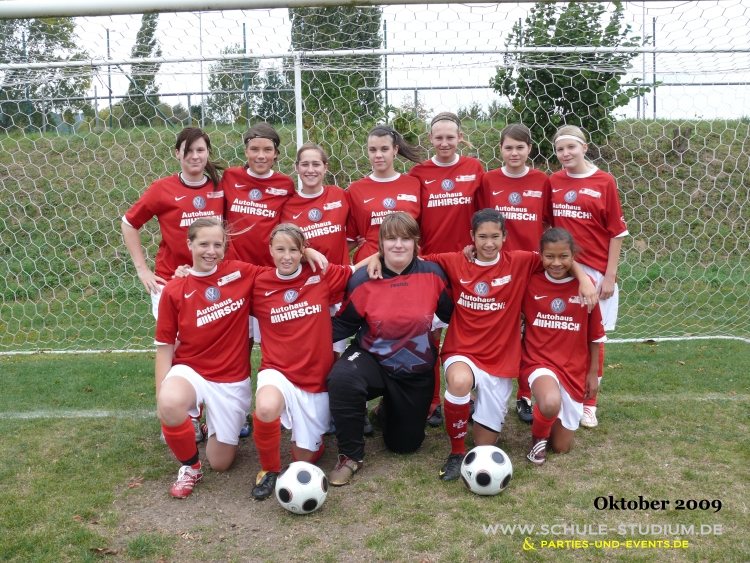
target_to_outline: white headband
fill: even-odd
[[[564,140],[566,139],[573,140],[577,141],[583,145],[587,143],[586,142],[575,136],[571,135],[561,135],[555,139],[555,143],[560,140]]]

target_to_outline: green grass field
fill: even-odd
[[[331,489],[324,507],[310,516],[293,516],[272,500],[257,502],[250,498],[251,483],[260,465],[251,439],[243,439],[237,464],[224,475],[209,471],[192,496],[182,502],[170,498],[167,491],[179,467],[159,441],[153,396],[153,359],[149,354],[39,355],[0,358],[0,431],[0,560],[14,563],[71,561],[230,562],[329,562],[382,561],[426,563],[506,561],[555,562],[700,562],[743,563],[750,560],[750,529],[747,525],[750,488],[750,451],[747,440],[750,423],[750,348],[738,341],[609,344],[600,407],[600,428],[579,430],[569,455],[551,455],[545,467],[535,468],[523,459],[530,445],[530,431],[510,412],[499,443],[515,464],[510,488],[496,497],[476,497],[457,482],[441,483],[436,476],[448,449],[444,429],[428,429],[424,446],[414,455],[400,456],[386,452],[378,433],[367,441],[366,467],[349,486]],[[594,500],[609,497],[671,501],[667,510],[596,510]],[[721,501],[721,510],[676,510],[677,501]],[[327,472],[335,461],[335,439],[329,436],[320,466]],[[288,461],[288,435],[284,433],[282,459]],[[680,548],[664,547],[664,540],[680,541]]]
[[[165,128],[135,128],[64,136],[34,134],[0,137],[0,262],[5,273],[0,276],[0,351],[47,349],[122,349],[150,347],[153,327],[146,298],[120,237],[120,218],[151,182],[178,169],[171,153],[176,131]],[[750,336],[750,270],[748,223],[750,216],[747,175],[750,143],[747,121],[624,121],[619,122],[607,145],[591,151],[595,162],[617,178],[631,236],[625,240],[620,271],[622,298],[617,337],[679,336],[685,334]],[[327,143],[331,153],[331,180],[344,187],[370,170],[362,146],[363,136],[342,131],[310,132]],[[499,167],[498,144],[502,122],[468,122],[464,130],[487,169]],[[229,165],[242,164],[241,130],[224,127],[209,129],[217,159]],[[278,170],[291,173],[295,146],[292,127],[281,126],[282,150]],[[143,229],[142,238],[150,257],[155,255],[158,227],[154,220]],[[691,127],[686,150],[679,152],[672,147],[676,127]],[[535,162],[537,168],[554,171],[556,162]]]

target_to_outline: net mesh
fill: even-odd
[[[0,229],[3,242],[0,263],[1,352],[35,349],[80,350],[152,347],[154,326],[149,300],[136,275],[120,234],[120,218],[152,181],[180,170],[171,148],[181,127],[201,124],[210,135],[217,160],[231,166],[243,164],[241,133],[252,123],[269,120],[283,137],[278,169],[290,175],[298,142],[317,141],[331,153],[328,182],[345,187],[371,170],[363,147],[369,127],[387,121],[428,150],[427,121],[440,110],[458,113],[473,147],[462,152],[478,157],[488,170],[500,167],[499,132],[508,123],[522,121],[531,128],[537,143],[533,166],[550,173],[560,168],[546,141],[553,128],[580,117],[592,140],[589,158],[617,178],[628,229],[619,269],[622,303],[615,338],[710,336],[750,337],[748,252],[749,108],[750,47],[747,42],[750,6],[740,1],[704,2],[588,3],[567,14],[568,4],[427,5],[282,9],[3,21],[0,56]],[[159,241],[158,222],[150,221],[140,232],[151,265]],[[300,80],[302,107],[295,103],[295,69]],[[304,126],[299,140],[294,123],[299,113]]]

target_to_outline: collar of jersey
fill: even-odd
[[[273,176],[274,172],[273,170],[270,170],[268,174],[264,175],[259,175],[251,171],[249,167],[247,169],[246,167],[247,174],[254,178],[259,179],[267,179]]]
[[[508,172],[507,173],[506,166],[503,166],[501,169],[504,175],[510,178],[520,178],[526,176],[529,172],[530,168],[528,166],[526,167],[524,172],[520,174],[512,174]]]
[[[326,188],[322,187],[320,191],[314,194],[306,194],[301,191],[297,194],[303,198],[312,199],[317,198],[324,194]]]
[[[374,181],[379,182],[391,182],[396,180],[400,178],[401,174],[397,173],[396,175],[389,178],[378,178],[373,175],[373,174],[369,175],[369,178]]]
[[[401,273],[397,273],[391,270],[385,265],[385,261],[381,257],[381,261],[383,277],[393,278],[401,275],[405,275],[409,274],[414,267],[418,259],[415,257],[407,266]]]
[[[477,259],[475,259],[474,263],[479,266],[483,267],[487,267],[495,265],[499,262],[500,258],[500,254],[498,251],[498,254],[496,258],[492,261],[488,262],[484,262]]]
[[[216,273],[218,266],[214,266],[210,271],[206,272],[198,272],[192,269],[193,268],[188,269],[188,270],[192,276],[193,275],[197,277],[207,277]]]
[[[283,275],[279,273],[278,269],[276,269],[276,274],[279,279],[284,280],[289,280],[293,279],[297,277],[301,274],[302,268],[302,264],[300,264],[295,272],[291,274],[287,275]]]
[[[545,275],[548,281],[553,282],[551,283],[562,284],[567,283],[575,279],[575,278],[571,276],[565,278],[561,280],[558,280],[551,277],[547,271],[544,271]]]
[[[566,170],[566,174],[571,178],[587,178],[591,176],[596,173],[599,169],[595,166],[592,165],[592,169],[588,172],[583,174],[575,174],[571,173]]]
[[[455,156],[455,160],[449,163],[443,163],[437,160],[436,156],[431,157],[432,163],[439,167],[450,167],[456,165],[459,161],[460,157],[457,153]]]
[[[183,176],[181,171],[178,175],[180,182],[185,186],[191,188],[196,188],[205,186],[208,181],[208,177],[204,176],[202,181],[196,182],[186,181]]]

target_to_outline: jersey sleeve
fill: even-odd
[[[455,262],[457,257],[464,259],[463,252],[457,252],[453,253],[435,253],[422,256],[423,259],[438,264],[447,274],[452,269],[451,267]]]
[[[348,282],[352,275],[353,271],[352,267],[333,264],[329,264],[325,276],[326,281],[328,284],[331,296],[333,296],[344,291],[345,291]]]
[[[178,310],[175,304],[171,289],[168,291],[169,285],[162,290],[163,294],[159,302],[158,317],[156,328],[155,341],[156,345],[174,345],[177,339],[178,329]]]
[[[361,280],[357,278],[350,278],[347,285],[347,291],[340,309],[338,313],[331,319],[333,328],[333,341],[336,342],[350,337],[354,335],[366,321],[363,314],[358,310],[353,301],[353,297],[357,290],[365,281]]]
[[[587,338],[589,342],[604,342],[607,340],[605,331],[603,326],[603,322],[600,308],[598,303],[589,314],[588,331]]]
[[[356,241],[360,234],[357,225],[355,214],[355,210],[352,204],[352,199],[351,194],[349,190],[345,191],[345,196],[348,204],[349,212],[347,217],[346,226],[346,234],[347,240]]]
[[[441,321],[447,324],[449,323],[454,309],[454,304],[450,289],[450,284],[446,278],[445,284],[441,290],[438,300],[437,307],[435,313]]]
[[[548,176],[543,185],[543,196],[542,203],[543,207],[542,216],[542,223],[552,227],[553,223],[553,216],[551,192],[551,184]]]
[[[126,213],[123,218],[128,225],[138,230],[153,217],[158,215],[160,211],[159,206],[159,189],[153,183]]]
[[[479,189],[477,189],[475,197],[475,212],[485,208],[487,205],[487,199],[485,193],[488,188],[488,176],[485,174],[483,174],[480,183]]]
[[[614,178],[609,178],[609,187],[607,195],[606,222],[605,224],[611,239],[622,235],[627,232],[627,226],[625,222],[619,197],[618,189]]]

